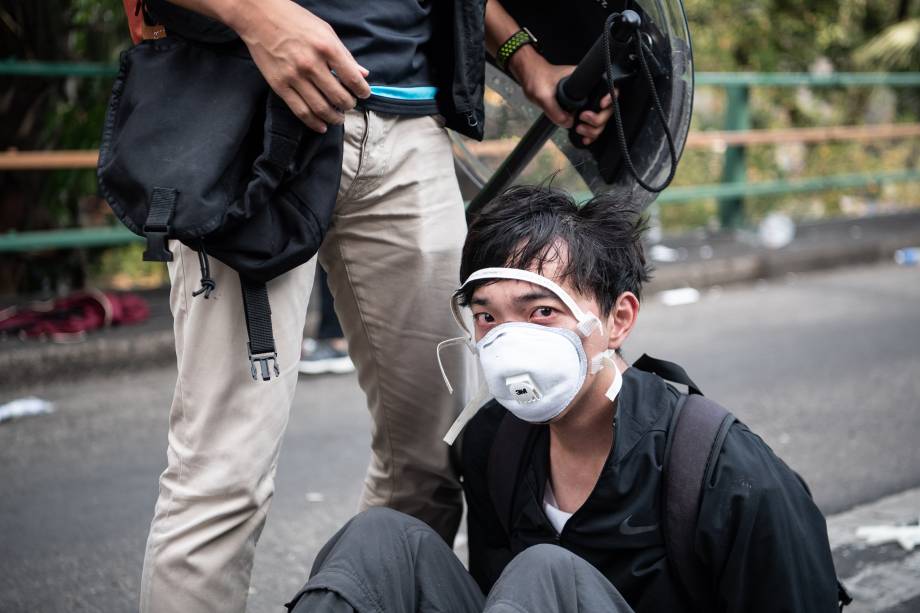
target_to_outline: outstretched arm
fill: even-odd
[[[366,79],[369,72],[358,64],[333,30],[327,23],[290,0],[168,0],[174,4],[216,19],[236,31],[247,46],[256,64],[271,87],[306,125],[317,132],[325,132],[327,124],[343,123],[343,111],[354,108],[357,98],[367,98],[371,93]]]

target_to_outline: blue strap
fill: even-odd
[[[412,87],[371,86],[371,94],[382,97],[400,100],[431,100],[435,99],[437,92],[437,88],[428,86]]]

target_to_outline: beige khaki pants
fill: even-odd
[[[446,132],[432,117],[410,118],[355,111],[347,113],[342,181],[332,225],[318,256],[329,275],[329,284],[373,422],[372,454],[360,506],[386,505],[423,519],[450,542],[461,518],[461,492],[441,438],[461,407],[463,398],[448,396],[441,379],[435,355],[436,342],[458,333],[449,312],[449,298],[458,281],[459,258],[466,227]],[[170,412],[166,470],[160,476],[159,495],[146,547],[140,599],[143,612],[244,611],[256,542],[263,526],[273,491],[276,464],[296,385],[301,336],[315,269],[314,260],[267,284],[281,375],[268,383],[251,379],[246,348],[247,337],[237,273],[213,259],[210,266],[218,287],[209,299],[191,297],[201,279],[195,252],[173,242],[174,260],[169,267],[179,375]],[[461,360],[452,360],[451,379],[462,383],[465,375]]]

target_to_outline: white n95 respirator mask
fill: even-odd
[[[465,283],[481,279],[512,279],[530,282],[550,290],[571,310],[578,323],[575,331],[523,322],[510,322],[496,326],[475,344],[470,333],[466,328],[456,301],[452,301],[453,312],[459,325],[467,332],[467,336],[445,340],[437,346],[439,363],[441,347],[463,342],[476,354],[485,380],[479,390],[456,420],[444,439],[451,445],[482,404],[492,397],[520,419],[533,423],[549,422],[562,413],[571,403],[583,385],[588,374],[594,374],[608,365],[614,372],[614,380],[606,394],[611,401],[615,399],[622,384],[622,376],[613,362],[609,349],[588,360],[582,341],[600,327],[600,320],[593,314],[585,313],[563,289],[549,279],[528,271],[503,268],[487,268],[473,273]],[[445,382],[451,392],[451,386],[445,374]]]
[[[549,422],[567,408],[584,383],[588,369],[587,360],[580,337],[568,329],[542,326],[529,323],[512,322],[500,325],[489,331],[476,345],[476,352],[491,396],[520,419],[534,423]]]

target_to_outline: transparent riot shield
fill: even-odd
[[[613,118],[599,140],[586,149],[565,130],[557,130],[525,97],[513,79],[489,65],[486,75],[486,141],[478,144],[455,136],[455,158],[461,183],[472,212],[511,183],[535,183],[551,179],[555,185],[583,195],[615,191],[642,210],[655,200],[657,189],[667,184],[680,157],[689,128],[693,95],[693,65],[689,31],[681,0],[572,0],[565,2],[502,1],[507,10],[538,39],[539,51],[553,64],[578,64],[569,89],[579,94],[567,97],[561,85],[560,102],[576,103],[573,113],[595,104],[610,88],[611,76],[616,90],[622,131],[617,129]]]

